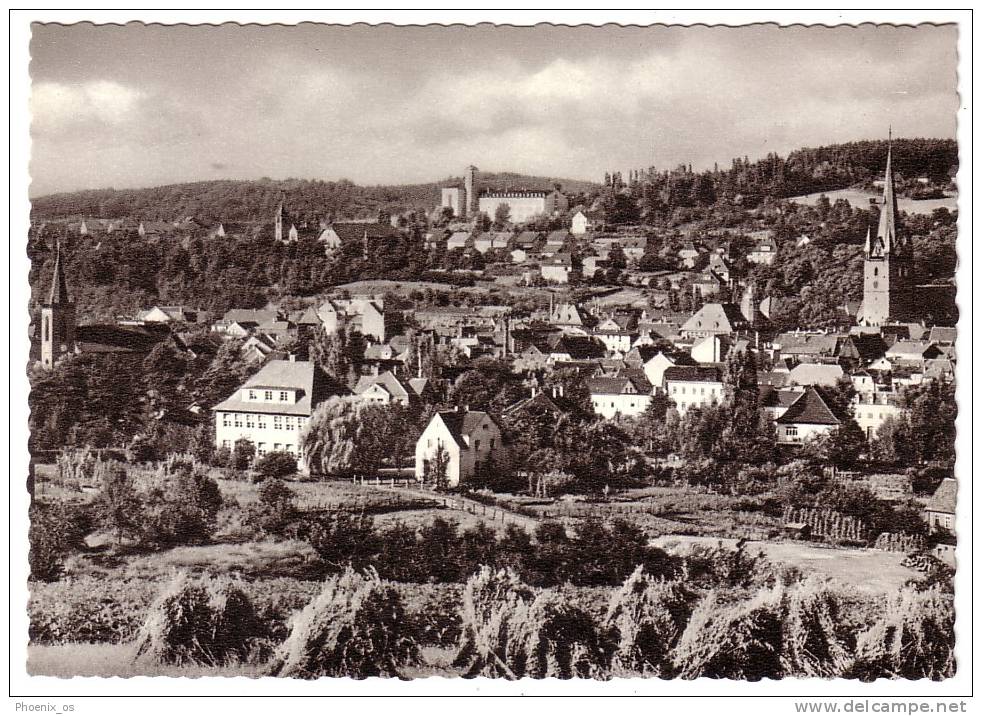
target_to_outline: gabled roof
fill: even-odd
[[[663,377],[666,382],[709,382],[722,383],[722,373],[719,368],[712,366],[670,366],[664,372]]]
[[[638,385],[636,379],[630,376],[600,376],[587,378],[585,382],[590,393],[594,395],[606,394],[607,395],[638,394],[643,395],[648,393],[642,387]]]
[[[793,368],[789,374],[791,382],[800,385],[819,385],[832,386],[845,375],[843,368],[837,364],[801,363]]]
[[[258,309],[231,309],[224,314],[222,320],[227,323],[238,323],[243,325],[252,324],[258,325],[265,324],[278,320],[279,316],[277,311],[273,310]]]
[[[789,390],[779,389],[769,385],[761,385],[759,391],[759,404],[761,407],[776,408],[788,408],[798,400],[803,393],[799,390]]]
[[[842,422],[837,418],[828,404],[814,387],[808,387],[775,422],[782,424],[838,425]]]
[[[447,427],[452,437],[463,450],[468,448],[465,438],[471,435],[475,429],[486,422],[497,425],[485,411],[441,411],[436,414]]]
[[[748,326],[747,320],[736,305],[731,303],[707,303],[701,308],[681,327],[681,331],[686,332],[708,331],[729,333],[740,330]]]
[[[147,326],[83,325],[76,327],[75,340],[81,353],[149,353],[157,344],[166,340],[171,334],[164,324],[152,324]]]
[[[958,488],[957,482],[954,478],[944,478],[923,509],[927,511],[951,514],[955,514]]]
[[[375,385],[381,385],[392,397],[409,398],[409,392],[390,370],[374,376],[362,376],[359,380],[354,389],[354,393],[360,395]]]
[[[316,365],[311,361],[271,360],[252,376],[231,396],[213,408],[214,410],[299,415],[309,416],[316,404],[324,395],[326,386],[316,385]],[[282,389],[298,391],[298,401],[289,404],[243,401],[240,397],[240,390],[250,387],[268,389]]]
[[[546,239],[548,244],[556,245],[565,243],[569,235],[569,233],[565,230],[555,230],[550,232],[549,232]]]

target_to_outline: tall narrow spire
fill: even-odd
[[[897,227],[899,223],[899,216],[895,193],[892,169],[892,126],[889,131],[888,150],[884,180],[883,199],[876,238],[884,253],[888,253],[894,249],[897,241]]]
[[[53,279],[48,301],[49,305],[57,305],[71,302],[64,273],[62,266],[60,252],[60,239],[56,244],[56,255]]]

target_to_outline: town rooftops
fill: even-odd
[[[257,310],[253,309],[231,309],[223,315],[222,321],[229,324],[238,323],[241,325],[259,325],[273,322],[279,319],[278,311],[261,309]]]
[[[150,324],[145,326],[91,325],[81,325],[76,328],[75,339],[80,353],[148,353],[158,344],[168,339],[171,331],[163,324]]]
[[[838,425],[840,421],[818,391],[813,387],[808,387],[775,422],[782,424]]]
[[[801,385],[815,385],[834,386],[845,374],[843,368],[837,364],[802,363],[793,368],[789,373],[791,383]]]
[[[586,379],[585,383],[590,393],[594,395],[648,394],[650,387],[639,384],[639,380],[632,376],[599,376]]]
[[[386,390],[387,393],[394,398],[409,398],[409,392],[396,377],[391,371],[384,371],[378,375],[370,376],[362,376],[354,389],[355,394],[360,395],[375,385],[379,385]]]
[[[957,329],[952,327],[935,326],[931,328],[928,338],[929,341],[941,344],[955,344]]]

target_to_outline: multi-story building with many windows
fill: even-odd
[[[271,452],[287,452],[297,457],[300,471],[307,471],[300,445],[300,434],[316,406],[331,394],[326,377],[320,373],[312,361],[272,360],[248,380],[231,396],[213,408],[215,416],[216,447],[233,449],[236,441],[245,438],[255,445],[257,458]]]

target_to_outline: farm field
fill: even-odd
[[[762,551],[767,558],[776,563],[796,566],[804,572],[810,572],[869,593],[893,594],[908,580],[920,578],[920,574],[902,565],[905,554],[868,549],[837,548],[810,543],[794,542],[765,542],[749,541],[744,548],[750,552]],[[720,543],[728,547],[736,545],[736,540],[699,537],[666,535],[653,540],[654,545],[676,553],[681,549],[696,544],[710,546]]]
[[[838,199],[845,199],[853,208],[864,208],[868,205],[871,198],[880,198],[878,194],[869,193],[853,189],[844,189],[826,192],[820,192],[789,198],[788,201],[809,206],[814,206],[822,195],[826,196],[833,205]],[[958,201],[957,197],[947,197],[940,199],[915,200],[904,197],[898,197],[897,202],[898,207],[901,211],[914,214],[931,214],[936,208],[945,208],[952,212],[957,209]]]

